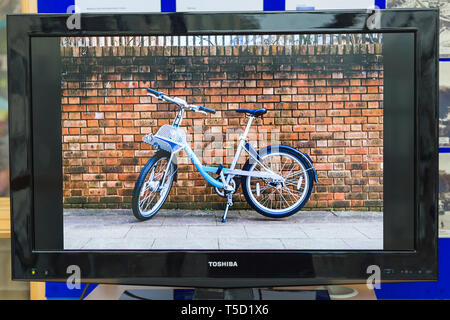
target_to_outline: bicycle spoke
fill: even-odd
[[[267,204],[268,200],[269,200],[273,201],[271,199],[271,195],[275,192],[273,191],[272,191],[264,202],[263,204],[264,206],[266,202]]]
[[[266,190],[272,188],[271,186],[266,186],[260,189],[260,193],[262,193]]]
[[[142,203],[140,205],[141,210],[144,210],[144,208],[148,207],[148,200],[150,199],[147,199]]]
[[[291,198],[291,200],[292,198],[294,203],[297,202],[298,198],[295,197],[287,190],[288,191],[287,196]]]
[[[271,196],[275,191],[274,191],[269,195],[270,201],[270,205],[272,209],[273,207],[272,203],[273,201],[273,200]]]
[[[150,198],[151,198],[154,193],[153,191],[149,191],[145,197],[142,201],[142,203],[147,203]]]
[[[297,188],[297,183],[285,182],[286,185],[295,186],[293,187]],[[304,189],[304,187],[300,186],[300,188]]]
[[[288,188],[283,189],[289,192],[287,193],[289,194],[293,197],[297,199],[301,198],[299,197],[301,196],[298,196],[291,192],[292,191]]]
[[[306,173],[308,171],[313,169],[311,168],[307,168],[309,169],[299,171],[297,172],[291,173],[293,174],[282,176],[286,179],[290,178],[297,175]]]
[[[142,204],[146,202],[150,197],[152,193],[153,192],[148,192],[141,201]]]
[[[287,158],[283,165],[280,171],[280,173],[282,173],[285,166],[288,161]]]
[[[147,203],[146,208],[145,206],[145,210],[146,212],[149,206],[152,202],[154,198],[156,195],[156,193],[154,193],[152,197]]]

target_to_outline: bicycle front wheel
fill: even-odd
[[[146,220],[152,218],[157,213],[164,203],[169,193],[173,183],[175,168],[174,164],[170,162],[170,167],[164,179],[165,172],[169,165],[170,157],[170,153],[164,152],[159,152],[149,160],[142,170],[135,185],[132,201],[132,207],[134,216],[140,220]]]
[[[242,178],[243,193],[247,201],[256,211],[265,216],[273,218],[281,218],[289,216],[296,213],[306,204],[310,197],[312,191],[314,178],[312,168],[306,160],[295,152],[281,146],[274,151],[272,148],[264,149],[264,152],[259,151],[260,161],[251,163],[247,162],[243,169],[250,171],[274,172],[284,178],[284,182],[274,182],[269,179],[246,176]]]

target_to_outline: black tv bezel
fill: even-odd
[[[269,12],[261,13],[173,13],[151,14],[81,14],[82,30],[68,30],[66,24],[69,15],[8,15],[8,60],[11,208],[12,268],[13,280],[66,281],[68,265],[78,265],[82,271],[82,281],[88,283],[110,283],[210,287],[223,287],[291,286],[297,285],[365,282],[368,276],[365,269],[370,265],[380,265],[382,281],[437,280],[438,221],[437,216],[438,176],[438,36],[439,17],[437,9],[405,10],[381,10],[380,28],[376,30],[367,29],[366,22],[375,12],[359,11]],[[301,33],[414,32],[416,38],[415,95],[416,107],[413,111],[416,125],[415,140],[415,250],[399,251],[348,250],[330,251],[194,251],[38,251],[34,250],[33,195],[33,142],[31,51],[31,37],[125,35],[167,35],[255,33]],[[209,268],[207,261],[238,261],[238,266],[233,268]]]

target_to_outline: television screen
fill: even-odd
[[[383,34],[260,34],[256,35],[213,35],[152,37],[142,36],[112,37],[60,38],[61,58],[61,152],[63,180],[63,249],[383,249]],[[247,172],[272,170],[285,180],[280,181],[234,174],[230,183],[236,189],[226,224],[219,217],[228,201],[223,190],[210,185],[191,162],[191,152],[178,152],[172,160],[177,166],[162,179],[168,164],[168,156],[148,162],[158,152],[145,139],[149,133],[155,135],[172,125],[180,107],[173,103],[158,100],[148,94],[148,88],[161,92],[174,99],[183,99],[189,105],[203,105],[216,112],[208,115],[187,109],[177,129],[203,165],[230,168],[250,117],[237,111],[241,109],[268,110],[265,114],[255,117],[246,136],[256,151],[270,146],[287,146],[305,154],[306,160],[282,149],[266,155]],[[243,151],[235,168],[243,168],[250,155]],[[216,169],[209,176],[221,181]],[[346,44],[353,50],[344,50]],[[161,192],[155,185],[161,183]]]
[[[377,12],[298,12],[274,14],[247,13],[119,15],[81,15],[82,31],[67,31],[66,16],[10,16],[9,23],[40,21],[52,27],[29,33],[29,51],[21,48],[30,72],[10,73],[10,101],[12,172],[20,168],[19,149],[25,147],[33,169],[29,180],[12,175],[12,212],[31,206],[12,218],[14,232],[28,240],[32,254],[43,258],[41,267],[17,259],[16,274],[25,277],[29,268],[52,279],[60,278],[63,264],[77,264],[92,278],[125,282],[184,283],[179,277],[210,281],[218,276],[225,286],[240,278],[260,278],[263,283],[311,283],[335,279],[362,279],[369,265],[378,265],[388,279],[435,278],[437,199],[437,10],[400,10],[383,12],[377,28],[366,23]],[[24,104],[31,121],[18,125],[21,113],[15,90],[26,92],[30,104]],[[11,34],[10,65],[14,64],[19,41]],[[423,31],[421,23],[406,18],[419,16],[436,27]],[[30,183],[32,201],[18,191]],[[30,145],[22,145],[20,132],[26,132]],[[15,83],[27,79],[30,89]],[[111,266],[111,259],[128,263]],[[277,260],[286,267],[274,267],[272,261]]]

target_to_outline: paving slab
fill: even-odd
[[[278,239],[287,238],[308,238],[305,232],[301,230],[300,226],[282,225],[275,225],[277,226],[269,225],[245,225],[245,229],[247,232],[249,238],[262,238],[260,239],[269,238],[280,238]]]
[[[174,250],[178,249],[181,250],[219,250],[219,238],[186,239],[182,242],[178,241],[174,241],[170,238],[157,238],[151,249]]]
[[[314,224],[302,224],[300,227],[302,231],[306,234],[308,238],[317,239],[367,239],[368,237],[363,234],[356,228],[351,225],[321,224],[322,225]]]
[[[230,249],[234,249],[238,248],[241,250],[279,250],[286,249],[281,239],[275,238],[270,239],[250,238],[219,238],[219,248],[225,250]]]
[[[284,219],[270,219],[250,210],[230,210],[226,224],[221,222],[222,210],[176,210],[162,209],[154,218],[141,222],[134,217],[131,210],[81,209],[65,209],[64,214],[64,248],[75,250],[93,249],[142,250],[257,250],[261,249],[272,250],[282,250],[287,249],[298,250],[383,249],[383,212],[321,211],[303,211]]]
[[[214,227],[206,226],[188,226],[187,239],[205,238],[246,238],[247,236],[244,226],[226,225],[219,225]]]

